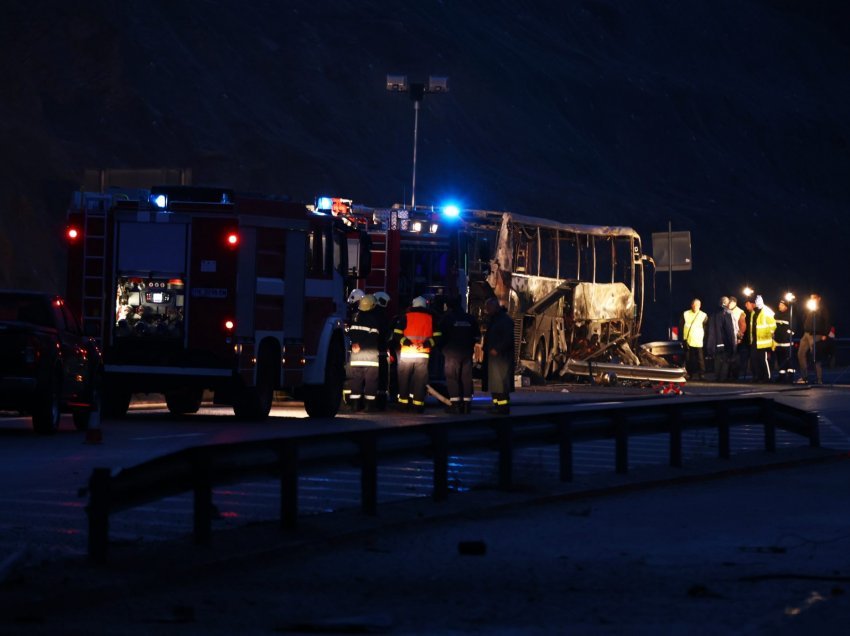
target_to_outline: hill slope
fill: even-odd
[[[437,203],[451,195],[470,207],[511,210],[574,222],[631,225],[640,230],[650,253],[649,233],[667,228],[692,231],[695,271],[674,276],[674,307],[684,308],[690,295],[701,295],[710,308],[717,296],[754,284],[771,304],[782,290],[821,291],[837,316],[850,308],[838,295],[843,288],[847,232],[841,218],[850,198],[850,98],[847,12],[840,3],[784,0],[693,2],[587,0],[567,3],[318,1],[310,2],[113,2],[93,0],[81,6],[39,1],[7,7],[0,45],[5,90],[0,98],[0,286],[63,287],[61,236],[65,204],[86,167],[191,166],[195,182],[282,193],[309,201],[319,192],[339,194],[375,206],[410,198],[413,109],[407,97],[384,91],[385,74],[398,71],[422,80],[430,73],[450,76],[451,93],[425,97],[421,117],[416,203]],[[667,320],[666,276],[659,279],[656,325]]]

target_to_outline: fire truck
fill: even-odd
[[[230,404],[238,418],[263,419],[269,414],[275,390],[303,399],[308,415],[316,418],[336,415],[345,375],[345,300],[352,270],[368,271],[368,245],[359,250],[367,266],[349,268],[346,233],[351,232],[342,219],[310,211],[308,206],[276,197],[237,193],[229,189],[171,186],[140,190],[113,189],[105,193],[75,192],[67,216],[68,265],[67,300],[78,314],[85,333],[100,340],[104,355],[104,412],[117,417],[126,412],[133,393],[162,393],[173,414],[194,413],[199,409],[204,390],[212,390],[216,404]]]
[[[483,305],[489,297],[496,297],[514,320],[517,370],[525,369],[539,378],[587,377],[604,382],[617,378],[642,381],[685,382],[684,369],[667,361],[665,343],[639,344],[644,304],[645,271],[653,261],[643,253],[639,233],[628,227],[571,224],[499,211],[395,205],[390,208],[370,208],[353,204],[351,200],[320,197],[314,207],[348,219],[350,225],[367,232],[371,241],[372,270],[359,284],[368,293],[384,289],[392,298],[391,316],[420,294],[433,298],[460,297],[471,312],[484,322]],[[354,259],[361,241],[352,233],[348,246]]]

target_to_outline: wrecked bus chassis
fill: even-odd
[[[479,315],[488,297],[495,295],[507,309],[515,324],[518,368],[525,368],[548,380],[568,376],[588,377],[601,382],[611,382],[615,379],[660,382],[685,382],[685,369],[670,363],[664,356],[672,352],[673,343],[638,344],[643,315],[645,266],[653,261],[642,253],[640,237],[632,228],[567,224],[509,213],[467,210],[464,219],[469,287],[469,306],[472,313]]]

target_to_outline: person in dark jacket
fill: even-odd
[[[731,360],[736,356],[736,332],[732,314],[729,309],[729,298],[724,296],[720,300],[720,308],[709,317],[707,340],[707,352],[714,357],[715,381],[722,382],[729,380],[730,364]]]
[[[778,310],[775,314],[776,328],[774,334],[775,352],[775,361],[777,373],[777,381],[781,383],[788,383],[793,381],[794,372],[793,355],[793,341],[794,327],[791,322],[792,316],[789,304],[785,299],[781,299],[778,304]]]
[[[420,413],[424,411],[428,379],[428,365],[431,351],[435,344],[435,340],[440,336],[439,330],[434,327],[434,315],[428,310],[426,298],[420,296],[414,299],[411,307],[406,310],[399,319],[394,332],[394,338],[397,342],[398,358],[398,405],[401,410],[408,410],[411,406],[414,411]]]
[[[816,382],[821,385],[823,381],[822,370],[822,359],[825,355],[831,325],[829,313],[819,294],[813,293],[806,304],[806,316],[803,322],[803,331],[798,352],[798,363],[801,376],[796,382],[803,384],[808,383],[808,354],[811,352],[816,374]]]
[[[492,399],[492,406],[487,412],[494,414],[506,415],[510,413],[510,395],[514,387],[514,360],[515,352],[513,320],[508,316],[506,311],[495,297],[491,297],[486,301],[485,310],[490,319],[484,341],[484,351],[486,372],[484,378],[488,384],[484,389],[491,393]]]
[[[474,347],[480,336],[480,329],[477,319],[462,309],[460,297],[448,300],[449,309],[440,324],[441,339],[440,346],[444,359],[444,366],[447,388],[451,405],[447,408],[447,412],[469,414],[471,410],[473,391],[473,378],[472,369]]]
[[[365,399],[365,410],[370,411],[378,410],[377,396],[379,383],[379,357],[385,346],[387,336],[386,322],[375,308],[376,302],[374,296],[366,295],[358,302],[358,309],[349,328],[349,336],[351,341],[350,382],[351,393],[349,397],[352,410],[362,410],[361,398]]]

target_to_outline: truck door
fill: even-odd
[[[190,354],[197,357],[211,358],[207,361],[224,367],[232,363],[234,336],[236,332],[236,299],[237,257],[240,246],[240,238],[237,221],[231,217],[218,218],[197,218],[193,220],[190,242],[189,289],[187,301],[188,347]],[[204,360],[195,360],[198,364]]]

